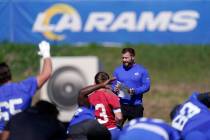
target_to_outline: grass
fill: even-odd
[[[120,64],[121,58],[120,50],[124,47],[134,47],[136,51],[136,62],[142,64],[148,69],[151,76],[152,82],[151,89],[149,93],[145,94],[144,99],[145,112],[145,116],[164,118],[165,120],[169,120],[168,115],[172,106],[184,100],[193,91],[204,91],[209,90],[208,88],[210,81],[210,46],[192,46],[170,45],[161,46],[149,45],[136,45],[134,46],[127,44],[121,47],[103,47],[102,45],[93,44],[85,46],[79,47],[75,47],[66,45],[62,46],[53,46],[51,50],[53,56],[89,56],[91,55],[98,56],[104,67],[104,70],[111,74],[116,66]],[[39,70],[39,56],[36,55],[37,47],[33,45],[25,44],[26,45],[21,44],[17,45],[17,44],[2,43],[0,46],[0,61],[6,61],[11,67],[14,81],[20,80],[30,75],[35,75]]]

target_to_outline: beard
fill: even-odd
[[[130,66],[130,62],[123,62],[123,65],[126,67]]]
[[[123,62],[123,66],[127,68],[133,67],[132,66],[134,63],[134,61],[132,60],[130,61]]]

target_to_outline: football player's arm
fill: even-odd
[[[102,88],[108,88],[110,87],[106,85],[110,84],[113,80],[114,82],[115,78],[113,77],[109,79],[102,83],[97,84],[86,87],[80,90],[79,96],[80,95],[82,97],[86,96],[96,90]]]
[[[115,119],[118,125],[121,126],[121,124],[123,120],[122,111],[121,113],[121,108],[119,100],[119,96],[118,98],[111,90],[107,90],[108,93],[110,93],[110,96],[107,96],[109,101],[111,101],[108,103],[112,106],[114,115],[115,115]]]
[[[198,96],[198,100],[201,102],[209,108],[210,108],[210,92],[205,92],[207,93],[200,93]]]
[[[114,79],[115,81],[115,78],[111,78],[102,83],[89,86],[84,88],[79,91],[79,98],[78,102],[79,100],[79,105],[84,104],[81,102],[83,102],[85,98],[87,98],[88,95],[94,91],[101,88],[107,88],[105,87],[110,88],[106,86],[113,81]]]
[[[115,119],[117,123],[117,124],[121,124],[121,123],[123,119],[121,109],[119,108],[120,109],[115,109],[114,111]]]
[[[78,105],[81,106],[89,106],[88,95],[94,91],[98,89],[103,87],[103,85],[102,84],[98,84],[96,85],[92,85],[84,88],[79,91],[78,101]]]
[[[2,132],[0,136],[0,140],[8,140],[10,133],[10,132],[6,130]]]
[[[87,97],[89,94],[98,89],[105,87],[102,82],[101,84],[99,84],[88,86],[84,88],[79,91],[79,97],[84,98],[82,97]]]
[[[38,88],[39,88],[50,78],[52,71],[52,62],[50,56],[50,44],[48,42],[44,41],[43,40],[40,44],[39,42],[39,50],[38,54],[42,56],[43,60],[43,66],[41,72],[37,75],[36,79],[37,77]]]
[[[10,121],[6,123],[6,125],[3,131],[0,136],[0,140],[8,140],[10,133],[10,128],[13,127],[11,126],[16,124],[14,123],[13,119],[12,117]]]

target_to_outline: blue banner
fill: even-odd
[[[127,0],[109,1],[86,0],[74,1],[66,0],[44,1],[38,0],[34,1],[24,0],[18,0],[14,1],[0,1],[0,41],[8,41],[20,43],[37,43],[44,39],[58,44],[91,43],[93,42],[98,43],[143,43],[166,44],[210,44],[210,18],[209,13],[210,5],[210,1],[139,1],[131,1]]]
[[[9,33],[11,32],[11,28],[10,27],[12,26],[10,20],[11,15],[10,6],[11,6],[9,2],[3,1],[1,2],[0,3],[0,40],[11,40],[12,37],[11,37]]]

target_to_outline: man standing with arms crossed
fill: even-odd
[[[144,67],[140,65],[135,63],[135,50],[132,48],[125,48],[121,50],[122,56],[122,65],[121,65],[114,70],[113,77],[116,77],[116,81],[114,82],[112,86],[113,90],[120,98],[121,108],[123,116],[123,120],[122,125],[127,119],[130,120],[136,118],[142,117],[144,108],[143,107],[143,101],[142,103],[143,94],[149,91],[150,87],[150,79],[149,75],[147,71]]]
[[[52,64],[50,56],[50,46],[48,42],[44,41],[42,41],[39,45],[39,50],[41,50],[37,53],[42,56],[44,60],[43,68],[42,69],[40,73],[36,76],[31,76],[24,80],[17,82],[12,82],[12,77],[9,66],[5,63],[0,63],[0,133],[4,130],[5,124],[5,123],[9,121],[11,116],[16,114],[26,109],[30,106],[32,98],[35,94],[37,90],[38,89],[50,78],[52,71]]]

